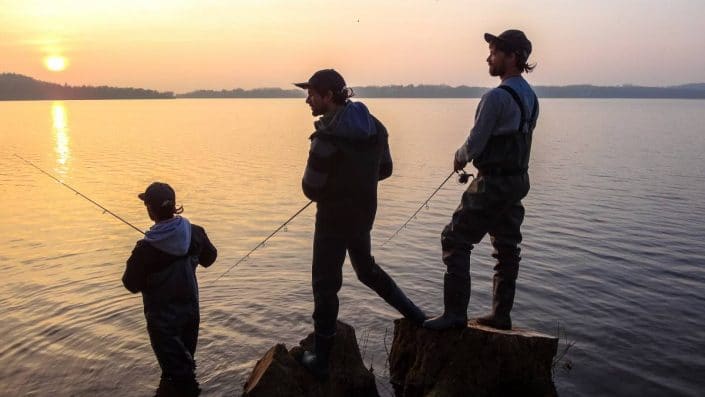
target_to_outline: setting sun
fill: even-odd
[[[62,71],[66,69],[67,65],[67,61],[65,57],[59,56],[49,56],[44,59],[45,66],[48,70],[57,72],[58,71]]]

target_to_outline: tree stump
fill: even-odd
[[[313,333],[301,341],[300,345],[287,350],[285,345],[279,343],[273,347],[258,361],[244,386],[243,397],[317,397],[332,396],[355,397],[378,397],[374,375],[364,366],[359,349],[354,330],[351,326],[338,321],[336,335],[330,358],[330,377],[326,382],[317,381],[297,360],[305,350],[313,350]]]
[[[532,331],[518,328],[508,331],[498,330],[470,322],[466,328],[434,331],[415,326],[406,319],[395,320],[394,338],[389,359],[391,381],[398,396],[411,397],[498,396],[530,396],[553,397],[557,395],[552,378],[552,363],[558,347],[558,339]]]

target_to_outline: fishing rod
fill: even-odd
[[[17,157],[22,160],[29,165],[35,168],[41,172],[54,180],[63,186],[69,189],[75,193],[93,204],[103,210],[103,213],[107,213],[111,215],[139,232],[144,235],[144,231],[141,230],[121,217],[111,211],[100,204],[89,198],[69,185],[65,183],[48,172],[39,167],[30,161],[25,159],[17,154],[13,154]]]
[[[231,270],[239,264],[244,261],[255,251],[262,246],[272,237],[283,228],[297,216],[313,203],[313,201],[310,201],[300,209],[298,211],[282,224],[268,236],[233,265],[228,268],[228,269],[215,279],[212,283],[216,282]]]
[[[455,173],[458,173],[458,179],[459,183],[463,184],[468,183],[469,178],[474,175],[468,173],[463,170],[451,172],[443,181],[424,202],[388,239],[382,243],[380,247],[384,247],[388,242],[398,235],[401,230],[406,227],[409,222],[425,207],[429,204],[428,203],[433,197],[447,182]]]

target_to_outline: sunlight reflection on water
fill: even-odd
[[[313,121],[303,100],[140,100],[118,101],[0,102],[0,119],[3,123],[0,163],[0,260],[1,344],[0,395],[147,395],[156,385],[159,370],[148,343],[140,297],[129,294],[120,283],[124,262],[140,235],[11,155],[16,153],[61,177],[64,181],[141,228],[149,228],[149,221],[136,195],[155,179],[171,183],[190,220],[205,227],[220,252],[214,268],[200,270],[202,324],[197,357],[205,395],[237,395],[257,359],[275,343],[295,344],[311,330],[310,266],[314,208],[306,210],[282,232],[216,283],[215,279],[308,201],[299,190]],[[705,388],[702,378],[687,375],[705,372],[702,344],[705,337],[703,246],[705,202],[705,101],[650,100],[544,100],[534,143],[520,275],[514,318],[517,325],[552,334],[558,321],[575,343],[572,374],[556,379],[562,395],[696,395]],[[364,101],[389,129],[395,173],[380,185],[378,214],[373,235],[374,256],[412,298],[431,314],[441,311],[442,290],[439,234],[455,208],[463,188],[452,180],[389,244],[379,247],[448,175],[453,152],[469,131],[477,100],[376,99]],[[366,363],[375,366],[380,384],[385,383],[385,336],[398,314],[357,281],[349,266],[345,266],[340,318],[368,336]],[[492,261],[489,244],[483,240],[472,254],[473,289],[469,315],[479,315],[489,308]],[[678,324],[677,341],[673,337],[673,324]]]

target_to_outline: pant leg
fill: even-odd
[[[459,205],[453,214],[451,221],[444,229],[441,235],[442,257],[448,273],[454,276],[465,278],[469,277],[470,265],[470,253],[475,244],[479,243],[492,226],[496,219],[498,208],[498,203],[484,191],[484,178],[480,177],[475,179],[463,194]]]
[[[497,221],[491,228],[489,232],[494,250],[492,256],[498,261],[494,267],[495,273],[495,278],[500,277],[505,280],[512,283],[516,280],[520,261],[520,249],[518,246],[522,240],[522,236],[520,230],[524,217],[525,209],[520,201],[511,205],[504,211],[500,215]]]
[[[396,284],[390,276],[379,266],[371,255],[370,250],[370,234],[367,230],[366,232],[353,236],[348,241],[348,251],[352,265],[360,281],[375,292],[405,317],[415,323],[420,325],[426,318],[425,313],[412,302]]]
[[[148,324],[148,331],[150,338],[151,345],[156,356],[162,371],[162,377],[177,380],[189,380],[194,378],[194,364],[192,356],[185,345],[181,337],[181,330],[179,325],[169,326],[162,325]]]
[[[190,354],[195,363],[195,351],[196,351],[199,332],[200,322],[200,315],[197,311],[186,323],[182,329],[182,339],[187,350]]]
[[[371,254],[371,243],[370,232],[368,231],[350,237],[348,241],[348,251],[353,268],[359,280],[365,285],[373,290],[384,299],[388,300],[397,287],[389,275],[381,268],[377,264]]]
[[[335,233],[321,232],[317,226],[314,236],[312,271],[312,286],[314,298],[314,311],[313,316],[315,332],[322,335],[333,335],[336,330],[336,322],[338,314],[339,302],[337,294],[342,285],[342,266],[345,258],[346,248],[346,241],[344,237]]]

